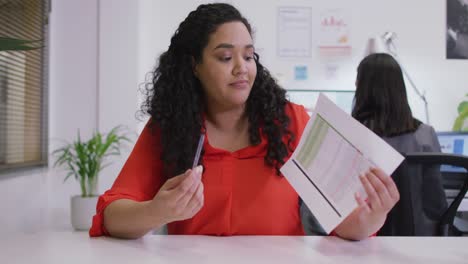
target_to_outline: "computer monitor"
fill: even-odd
[[[438,141],[441,147],[442,152],[446,153],[463,155],[468,156],[468,132],[437,132]],[[463,172],[464,170],[463,168],[452,166],[442,166],[441,170],[451,172]]]
[[[441,147],[442,152],[446,153],[463,155],[468,157],[468,132],[437,132],[437,136]],[[459,189],[463,183],[464,179],[465,168],[453,166],[448,165],[442,165],[440,169],[442,174],[443,182],[445,189]]]

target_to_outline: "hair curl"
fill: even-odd
[[[193,75],[192,62],[201,63],[203,49],[207,46],[210,36],[222,24],[235,21],[242,22],[252,36],[251,26],[238,10],[229,4],[221,3],[201,5],[189,14],[173,35],[168,50],[159,57],[159,63],[152,73],[152,82],[145,86],[146,98],[141,108],[142,112],[151,115],[151,127],[155,125],[161,130],[162,157],[166,178],[182,173],[190,166],[195,153],[199,136],[203,126],[203,99],[204,95],[199,80]],[[268,142],[266,155],[264,159],[267,165],[274,166],[279,175],[279,168],[292,150],[291,144],[295,136],[288,128],[290,121],[284,110],[287,103],[286,91],[280,87],[259,61],[259,55],[255,53],[254,58],[257,68],[257,75],[246,103],[246,113],[249,124],[249,140],[252,145],[258,145],[261,141],[261,132],[265,135]]]

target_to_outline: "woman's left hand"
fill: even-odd
[[[365,201],[357,192],[355,198],[358,204],[358,207],[334,230],[339,236],[347,239],[358,240],[365,238],[375,233],[381,228],[384,223],[388,213],[399,200],[400,196],[397,188],[392,178],[384,173],[381,169],[375,168],[371,168],[368,172],[360,176],[361,182],[367,194],[368,198]]]

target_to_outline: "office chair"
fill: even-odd
[[[400,193],[400,200],[390,212],[384,225],[378,233],[378,235],[403,236],[443,236],[460,235],[460,232],[454,226],[455,217],[459,206],[468,189],[468,156],[458,155],[454,154],[421,152],[419,153],[408,153],[404,154],[405,160],[392,175]],[[444,191],[442,185],[439,165],[451,165],[465,168],[465,177],[457,195],[450,205],[447,205]],[[463,222],[463,220],[457,219],[457,222]]]

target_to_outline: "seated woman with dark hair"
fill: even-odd
[[[379,53],[369,55],[361,61],[358,67],[354,105],[352,112],[352,116],[382,138],[400,153],[419,152],[440,152],[440,146],[434,130],[431,126],[425,124],[413,117],[407,98],[407,94],[402,71],[397,61],[390,54]],[[442,186],[440,173],[438,168],[424,171],[423,180],[420,187],[424,212],[414,212],[425,214],[428,219],[438,219],[448,206]],[[395,217],[395,212],[399,210],[399,204],[406,202],[402,192],[400,201],[390,213],[380,234],[389,234],[387,230],[389,222]],[[399,187],[401,178],[409,175],[399,175],[401,165],[392,176]],[[405,217],[400,215],[397,217]]]

